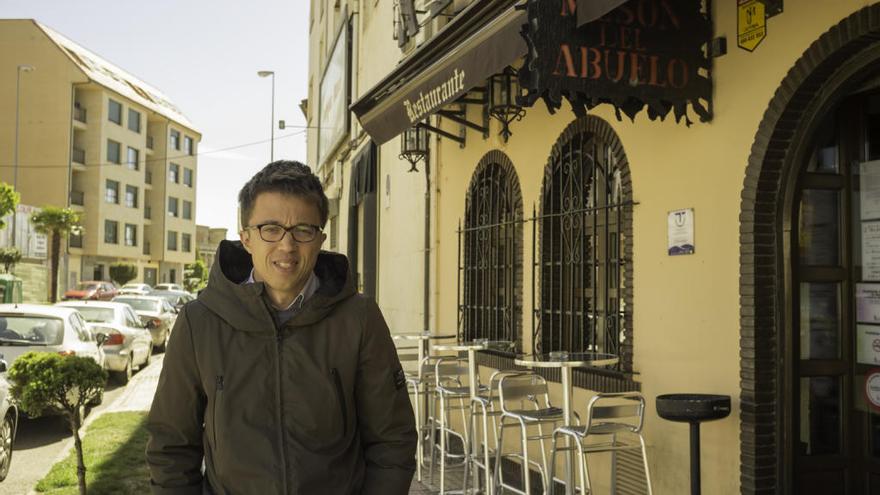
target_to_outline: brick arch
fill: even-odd
[[[783,407],[786,372],[784,367],[786,326],[791,317],[786,300],[786,288],[789,266],[785,249],[786,235],[792,216],[794,185],[806,147],[822,116],[864,80],[869,68],[880,62],[880,3],[858,10],[827,31],[808,48],[789,71],[772,98],[758,128],[748,161],[741,198],[740,229],[740,378],[740,468],[741,494],[790,493],[791,486],[784,448],[785,418]]]

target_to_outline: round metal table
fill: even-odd
[[[516,357],[514,363],[518,365],[533,368],[560,368],[563,397],[563,420],[566,425],[572,425],[572,410],[571,399],[572,391],[571,380],[573,367],[596,367],[613,365],[619,363],[619,356],[610,354],[591,352],[581,353],[553,352],[548,354],[526,355]],[[566,437],[566,455],[565,470],[566,494],[571,495],[574,491],[572,462],[571,439]],[[550,473],[551,478],[554,473]]]

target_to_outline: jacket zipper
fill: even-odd
[[[217,440],[217,431],[218,427],[217,422],[217,403],[224,388],[224,379],[223,375],[216,375],[215,394],[212,406],[213,444],[215,449],[218,449]]]
[[[339,404],[342,413],[343,423],[343,438],[347,433],[347,411],[344,393],[340,375],[339,374],[337,368],[331,368],[331,374],[333,377]]]
[[[281,446],[282,459],[283,481],[284,493],[289,493],[288,486],[288,471],[287,460],[288,456],[287,447],[284,435],[285,430],[284,423],[284,412],[282,396],[282,374],[281,365],[283,336],[280,329],[276,329],[276,348],[277,354],[276,358],[277,384],[277,405],[279,417],[278,435]]]

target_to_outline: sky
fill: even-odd
[[[50,27],[161,91],[186,115],[202,135],[198,159],[196,213],[196,224],[228,228],[227,238],[236,238],[236,196],[243,184],[270,159],[271,78],[258,78],[257,70],[275,71],[275,120],[284,119],[288,128],[280,131],[275,124],[275,159],[306,160],[305,119],[299,107],[300,101],[307,98],[308,64],[308,0],[156,0],[135,2],[128,0],[0,0],[0,18],[32,18]]]

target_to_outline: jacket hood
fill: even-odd
[[[270,306],[265,296],[266,286],[263,282],[241,285],[249,276],[253,267],[252,258],[239,241],[223,240],[219,245],[206,288],[197,296],[200,302],[237,330],[258,333],[274,333],[275,325],[273,314],[275,310]],[[320,251],[314,271],[320,282],[319,290],[304,303],[302,310],[283,325],[293,327],[311,325],[323,319],[340,303],[357,293],[349,268],[348,260],[344,255],[326,251]]]

